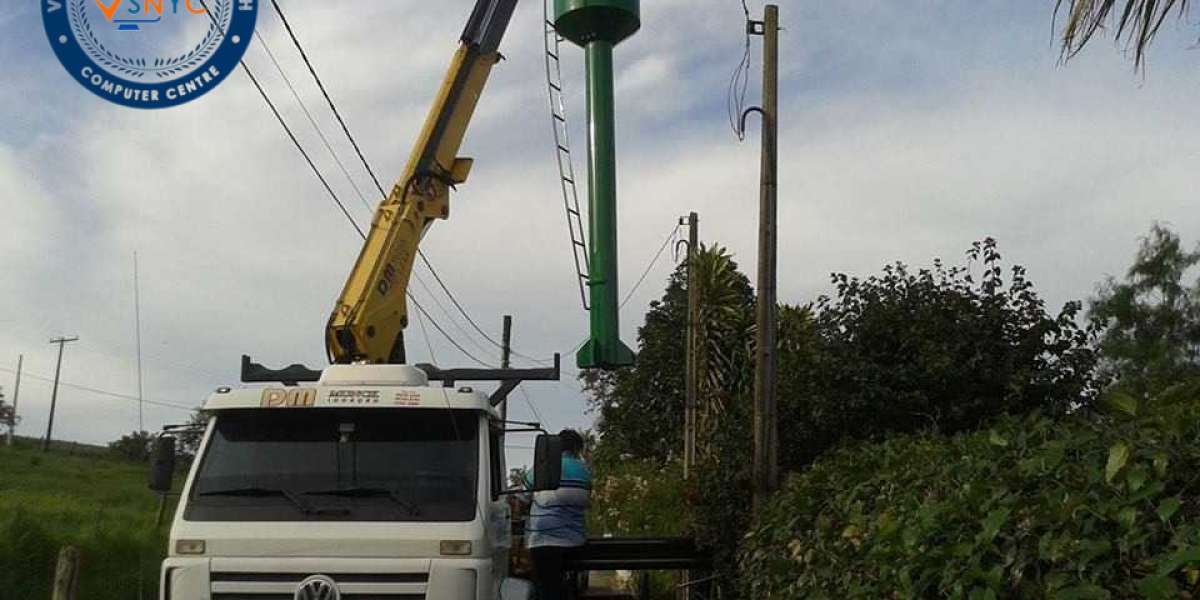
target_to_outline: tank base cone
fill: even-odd
[[[580,349],[576,356],[577,369],[592,368],[609,369],[632,366],[635,361],[635,354],[621,340],[614,340],[615,344],[609,344],[603,345],[599,344],[597,339],[592,338]]]

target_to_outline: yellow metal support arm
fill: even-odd
[[[326,346],[331,362],[404,363],[405,359],[403,331],[408,326],[407,288],[421,238],[435,219],[449,218],[449,189],[466,181],[472,163],[471,159],[457,157],[464,135],[493,66],[501,59],[497,48],[517,0],[479,0],[400,180],[375,212],[368,236],[326,327]]]

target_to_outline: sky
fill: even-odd
[[[971,241],[994,236],[1008,264],[1022,264],[1051,308],[1091,295],[1104,276],[1122,274],[1153,221],[1169,222],[1189,244],[1197,242],[1196,167],[1200,154],[1200,58],[1195,20],[1169,20],[1140,73],[1122,47],[1104,38],[1063,66],[1052,28],[1053,0],[782,1],[779,187],[779,299],[801,305],[831,291],[830,272],[868,276],[888,262],[960,264]],[[324,364],[324,324],[361,244],[241,72],[191,104],[155,112],[121,107],[95,97],[72,80],[49,49],[34,2],[22,2],[0,14],[0,206],[6,225],[0,248],[0,384],[11,397],[18,355],[24,354],[19,433],[41,436],[46,429],[56,348],[49,338],[77,334],[65,353],[54,438],[94,443],[108,442],[138,426],[133,262],[138,256],[144,392],[145,408],[146,429],[180,421],[216,387],[237,384],[242,353],[272,366]],[[670,252],[650,261],[683,214],[698,211],[702,241],[726,246],[749,274],[756,259],[759,140],[756,120],[740,143],[727,122],[727,87],[746,40],[739,0],[644,1],[642,31],[616,48],[621,296],[650,264],[649,274],[621,314],[622,336],[632,347],[647,304],[661,294],[674,259]],[[497,340],[503,313],[514,315],[514,348],[524,356],[568,355],[586,334],[558,185],[542,61],[542,5],[522,1],[461,152],[476,159],[470,179],[451,196],[451,219],[434,224],[422,246],[459,302]],[[281,0],[281,5],[384,186],[398,177],[473,3],[469,0],[324,2]],[[245,58],[354,216],[365,223],[376,198],[354,194],[257,40]],[[259,14],[259,31],[364,193],[373,188],[268,4]],[[511,417],[540,419],[548,428],[590,427],[594,418],[568,367],[561,382],[527,383],[513,398]],[[412,290],[445,329],[485,362],[497,362],[499,350],[473,332],[439,292],[436,301],[415,281]],[[582,51],[565,47],[563,63],[577,171],[584,166]],[[431,330],[432,355],[415,323],[407,333],[413,361],[472,367],[472,361]],[[747,102],[758,103],[761,65],[756,39]]]

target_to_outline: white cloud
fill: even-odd
[[[935,2],[925,13],[894,2],[785,5],[785,76],[780,168],[781,300],[805,303],[826,290],[829,271],[869,274],[893,259],[924,265],[933,255],[955,260],[972,240],[995,234],[1009,261],[1024,263],[1052,304],[1085,296],[1104,274],[1123,271],[1137,238],[1154,218],[1168,220],[1185,233],[1200,229],[1194,198],[1200,110],[1178,99],[1197,96],[1193,62],[1162,59],[1143,83],[1104,45],[1066,68],[1057,68],[1044,11],[1024,16],[1006,3],[979,3],[986,18],[964,19],[965,5]],[[20,72],[18,87],[39,91],[43,104],[5,102],[0,127],[0,201],[10,224],[0,252],[0,367],[24,351],[29,371],[46,376],[53,371],[52,335],[78,333],[82,341],[68,347],[63,379],[127,394],[135,391],[131,254],[140,256],[147,397],[189,405],[233,379],[242,352],[271,364],[323,361],[323,323],[358,250],[355,237],[241,73],[196,103],[165,111],[141,112],[104,104],[69,80],[39,39],[21,38],[21,48],[41,69]],[[642,33],[617,48],[621,280],[631,286],[680,214],[697,209],[703,237],[731,247],[748,274],[755,258],[758,156],[757,137],[737,145],[724,119],[725,84],[741,50],[740,7],[732,3],[691,11],[695,3],[677,0],[646,4]],[[435,224],[424,246],[455,293],[489,332],[498,332],[501,313],[515,315],[517,349],[538,356],[571,349],[585,333],[564,227],[542,78],[539,5],[522,2],[463,152],[478,159],[470,180],[453,195],[451,220]],[[471,2],[357,4],[352,18],[324,3],[288,6],[291,20],[387,188],[398,174],[446,66]],[[57,429],[63,437],[103,442],[133,428],[133,403],[63,389]],[[262,15],[263,33],[368,197],[372,189],[273,15]],[[257,46],[247,58],[336,190],[361,221],[365,213]],[[586,425],[590,419],[569,375],[562,384],[528,384],[550,426]],[[582,54],[571,48],[564,53],[578,171],[584,173]],[[669,266],[663,261],[623,313],[624,339],[633,344],[642,307],[659,295]],[[27,434],[44,427],[49,390],[32,379],[22,389]],[[467,359],[435,339],[435,353],[442,364],[468,364]],[[428,359],[418,326],[407,338],[417,360]],[[156,407],[147,413],[152,426],[184,415]],[[520,419],[531,413],[518,394],[512,412]],[[458,332],[431,302],[428,306],[456,336]]]

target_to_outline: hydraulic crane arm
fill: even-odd
[[[498,48],[518,0],[478,0],[432,107],[400,180],[375,212],[369,234],[327,325],[326,346],[331,362],[405,363],[403,331],[408,325],[407,288],[421,238],[434,220],[449,217],[449,189],[466,180],[473,160],[456,156],[492,67],[501,59]]]

